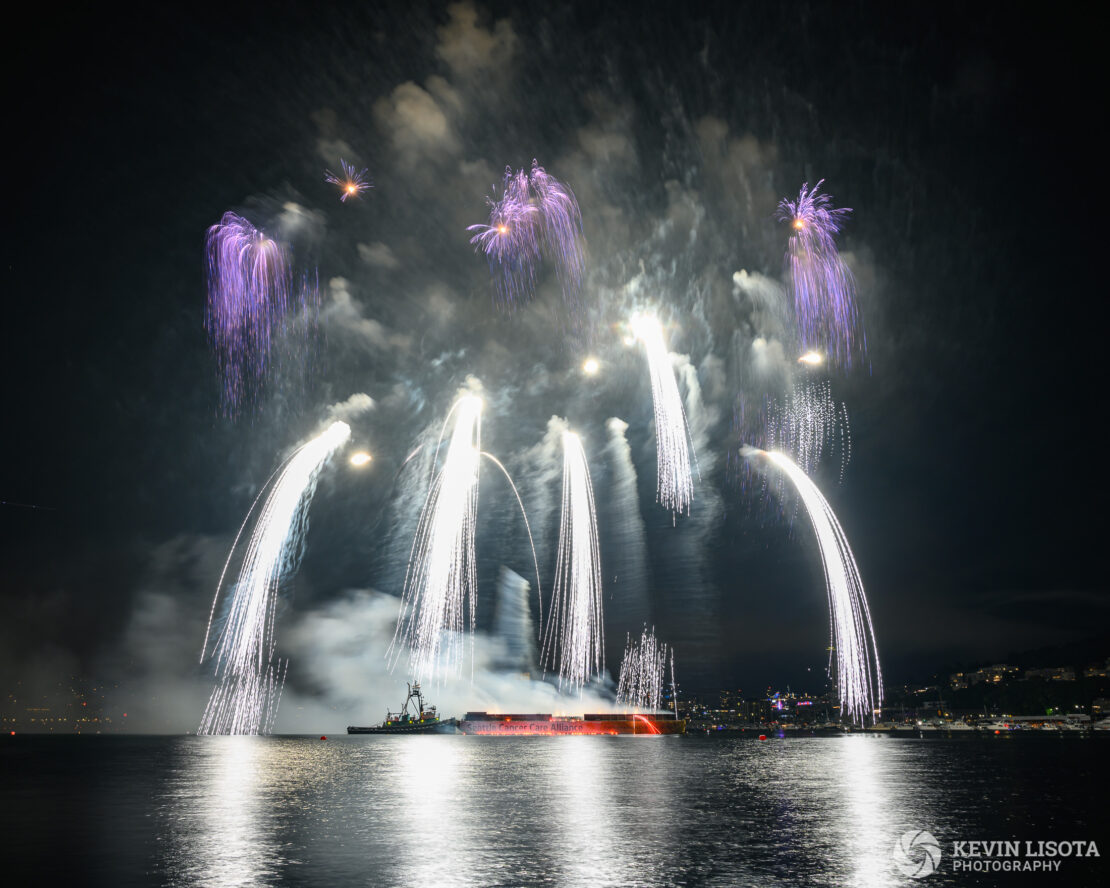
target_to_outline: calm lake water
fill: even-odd
[[[328,738],[64,737],[16,736],[0,741],[4,882],[13,886],[33,877],[43,884],[208,886],[323,885],[878,885],[1109,884],[1104,859],[1064,860],[1058,873],[1027,875],[954,873],[950,853],[953,840],[1097,840],[1100,852],[1110,856],[1109,738],[995,738],[923,739],[861,736],[753,740],[718,736],[509,738],[464,736],[382,737],[342,735]],[[891,850],[904,832],[924,829],[935,835],[944,853],[938,871],[914,882],[896,870]]]

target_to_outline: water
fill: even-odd
[[[1013,875],[953,873],[949,856],[952,841],[987,839],[1093,839],[1110,856],[1105,794],[1110,744],[1100,737],[918,739],[862,736],[756,740],[722,736],[509,738],[453,736],[380,737],[343,735],[328,738],[19,736],[3,739],[2,829],[5,882],[14,874],[84,885],[256,886],[271,885],[928,885],[1015,884]],[[891,851],[902,832],[926,828],[939,839],[944,855],[939,871],[915,884],[896,871]],[[1106,884],[1102,860],[1070,860],[1056,873],[1026,877],[1039,885]]]

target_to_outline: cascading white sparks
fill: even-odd
[[[281,581],[294,571],[301,555],[307,523],[307,512],[321,469],[333,452],[348,440],[351,430],[345,422],[335,422],[322,434],[298,448],[279,470],[259,513],[243,559],[228,613],[212,649],[217,683],[204,712],[198,734],[268,734],[276,716],[287,663],[274,662],[276,607]],[[238,534],[220,578],[201,655],[202,663],[206,655],[216,606],[226,573],[239,539],[262,494],[259,494]]]
[[[829,601],[833,645],[836,661],[836,682],[842,713],[858,723],[869,717],[873,720],[883,698],[881,671],[870,613],[858,568],[844,532],[830,506],[816,486],[799,466],[782,453],[749,449],[746,455],[762,455],[784,472],[796,488],[805,506],[816,536],[821,554]]]
[[[768,404],[766,429],[766,449],[787,452],[807,475],[812,475],[827,451],[839,450],[841,483],[851,456],[851,441],[846,404],[833,400],[830,382],[814,382],[806,381],[795,385],[783,403],[773,400]]]
[[[656,318],[640,315],[632,317],[631,326],[634,336],[643,342],[647,358],[653,397],[657,451],[657,501],[674,513],[688,513],[693,496],[691,445],[687,422],[670,357],[664,340],[662,327]]]
[[[665,674],[669,656],[672,687],[674,683],[673,672],[673,651],[655,638],[654,629],[649,631],[645,625],[639,642],[628,636],[618,681],[617,702],[654,713],[662,710]]]
[[[390,655],[394,666],[399,652],[398,641],[408,648],[411,672],[421,681],[437,681],[446,673],[459,674],[466,628],[470,627],[472,639],[477,603],[477,583],[475,541],[479,479],[481,398],[466,394],[455,403],[447,421],[454,417],[454,425],[443,467],[433,479],[419,522],[406,575],[399,620]]]
[[[561,688],[581,689],[582,685],[596,678],[604,668],[602,580],[594,493],[583,446],[578,435],[566,431],[563,436],[564,458],[561,517],[553,591],[544,640],[544,665],[554,670],[557,664]]]

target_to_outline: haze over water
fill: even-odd
[[[491,738],[458,736],[342,737],[271,737],[14,737],[4,743],[0,830],[23,838],[4,855],[9,870],[88,885],[247,886],[280,885],[909,885],[892,863],[892,848],[904,831],[926,829],[938,838],[944,854],[940,869],[921,882],[930,886],[1014,884],[1005,874],[953,874],[949,857],[953,840],[1093,840],[1110,849],[1093,795],[1110,775],[1104,743],[1073,738],[909,739],[855,735],[817,738],[631,737]],[[1070,859],[1047,883],[1093,885],[1103,861]]]

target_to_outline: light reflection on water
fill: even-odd
[[[101,770],[105,784],[127,786],[115,803],[112,833],[128,829],[128,819],[157,826],[151,842],[132,826],[136,839],[117,860],[121,875],[143,871],[143,879],[117,883],[220,886],[299,885],[669,885],[906,885],[892,866],[891,847],[904,830],[928,828],[946,846],[960,838],[1098,838],[1081,803],[1106,776],[1104,744],[1086,741],[1014,744],[903,740],[857,736],[755,740],[693,737],[336,737],[325,742],[303,738],[149,738],[138,740],[126,759],[112,758]],[[929,885],[975,884],[945,868],[929,877]]]

